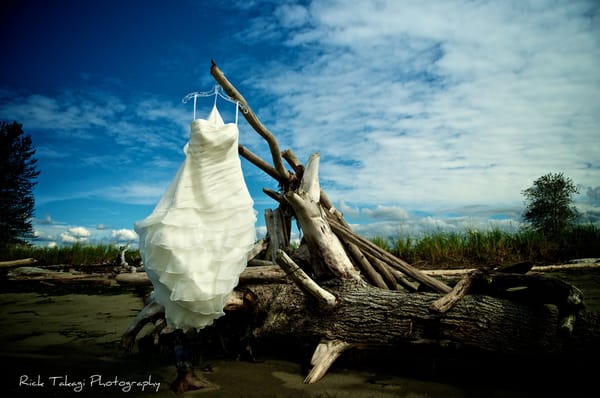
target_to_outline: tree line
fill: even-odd
[[[40,172],[37,168],[37,160],[34,156],[36,151],[30,135],[23,132],[22,125],[16,122],[9,123],[0,122],[0,247],[10,244],[21,244],[26,243],[28,238],[33,237],[32,219],[35,205],[33,189],[36,184],[36,180]]]

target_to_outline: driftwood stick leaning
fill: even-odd
[[[282,156],[288,163],[293,169],[295,173],[301,177],[303,173],[304,169],[304,167],[300,161],[291,149],[287,149],[282,152]]]
[[[374,257],[366,255],[373,267],[381,276],[385,282],[388,288],[392,290],[397,290],[402,289],[398,283],[398,282],[402,285],[407,285],[409,290],[415,290],[412,285],[405,277],[402,273],[399,273],[398,277],[395,277],[393,273],[394,270],[385,263],[378,259]]]
[[[461,299],[467,294],[472,284],[472,278],[471,274],[467,274],[455,285],[451,291],[442,297],[432,303],[430,307],[431,310],[440,314],[447,312],[453,306]]]
[[[305,273],[283,250],[277,250],[276,254],[277,258],[277,263],[283,268],[286,273],[296,284],[304,292],[316,299],[322,305],[330,308],[335,306],[337,301],[334,295],[322,288]]]
[[[223,73],[213,60],[210,72],[215,79],[228,95],[230,97],[241,104],[243,109],[242,113],[248,122],[265,140],[268,144],[271,152],[274,165],[280,179],[287,181],[290,177],[288,172],[285,168],[282,159],[278,143],[274,136],[263,124],[252,110],[248,103],[245,99],[238,91],[228,80]]]
[[[280,181],[281,177],[276,169],[274,168],[268,163],[257,155],[255,154],[246,147],[240,144],[238,146],[238,151],[239,155],[243,157],[263,171],[270,176],[276,180]]]
[[[374,268],[356,245],[352,243],[347,243],[346,246],[347,246],[352,257],[359,266],[362,271],[364,271],[370,281],[373,285],[383,289],[387,289],[388,287],[382,277]]]
[[[340,223],[332,216],[328,216],[329,223],[336,234],[343,237],[343,239],[358,245],[363,251],[399,270],[407,275],[437,291],[443,293],[447,293],[452,290],[449,286],[438,280],[425,274],[419,270],[411,266],[407,263],[387,252],[368,240],[355,234],[351,230]]]

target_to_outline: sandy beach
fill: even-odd
[[[140,292],[124,290],[86,291],[85,287],[78,287],[76,291],[61,292],[39,285],[37,289],[5,289],[0,295],[0,351],[5,369],[1,374],[2,385],[8,396],[62,396],[74,394],[80,396],[176,397],[169,387],[175,376],[175,366],[163,357],[148,357],[138,352],[124,353],[119,344],[121,335],[143,305]],[[304,397],[442,397],[446,398],[483,396],[490,397],[530,397],[541,385],[545,386],[538,396],[547,396],[556,380],[551,377],[537,378],[533,369],[531,375],[522,376],[521,385],[503,384],[502,380],[514,370],[494,368],[489,372],[501,372],[496,375],[479,371],[478,378],[469,380],[468,373],[477,369],[478,363],[474,361],[455,362],[464,369],[454,369],[455,375],[463,371],[467,375],[459,380],[450,380],[436,377],[453,367],[451,358],[439,363],[441,368],[436,371],[436,362],[430,358],[398,357],[398,362],[405,363],[403,370],[386,372],[380,367],[348,365],[341,359],[321,381],[313,385],[303,384],[305,368],[297,361],[259,352],[256,356],[257,362],[242,361],[224,357],[204,358],[196,372],[208,381],[211,387],[187,393],[183,396],[214,397]],[[598,273],[581,278],[600,285]],[[590,298],[592,305],[598,305],[598,294]],[[576,381],[571,392],[576,392],[580,381]]]
[[[118,344],[122,333],[142,306],[141,298],[131,293],[107,295],[70,294],[53,296],[37,293],[0,293],[0,333],[2,359],[9,369],[2,374],[2,384],[11,396],[61,396],[71,394],[80,394],[86,396],[136,396],[175,397],[168,384],[175,378],[175,367],[163,361],[141,357],[137,352],[124,354]],[[403,396],[420,397],[463,397],[460,390],[449,385],[399,378],[383,378],[379,380],[372,373],[337,369],[315,385],[304,385],[301,366],[295,362],[273,359],[261,360],[256,363],[215,358],[206,363],[211,371],[197,371],[212,384],[210,388],[188,393],[184,396],[219,397],[354,397],[358,396],[391,397]],[[432,389],[438,390],[437,394],[432,395]]]

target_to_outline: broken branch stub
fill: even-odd
[[[303,382],[306,384],[311,384],[315,383],[321,379],[339,356],[345,351],[354,346],[355,345],[341,340],[322,340],[317,346],[311,359],[311,364],[313,367]]]

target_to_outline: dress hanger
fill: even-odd
[[[241,108],[244,114],[248,113],[248,109],[239,102],[233,99],[226,94],[221,86],[217,84],[214,86],[213,90],[204,92],[192,92],[187,94],[182,100],[183,103],[187,103],[189,100],[193,99],[194,106],[193,111],[193,120],[197,119],[196,118],[196,109],[197,97],[207,97],[214,96],[214,106],[216,106],[218,96],[225,100],[232,103],[236,104],[236,125],[238,120],[238,109]]]

